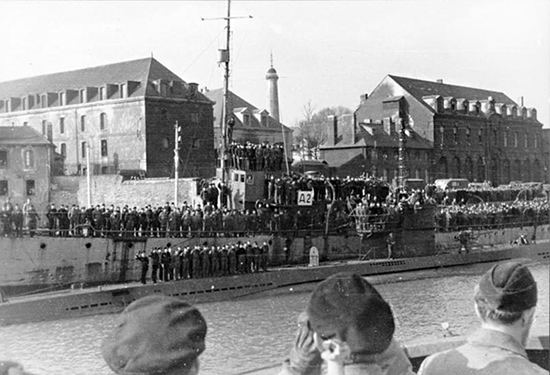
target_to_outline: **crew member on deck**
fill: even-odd
[[[149,266],[149,259],[144,250],[142,250],[136,255],[136,259],[141,262],[141,282],[142,284],[146,284],[146,279],[147,273]]]

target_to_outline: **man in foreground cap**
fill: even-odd
[[[393,337],[395,326],[391,308],[371,284],[358,275],[349,273],[339,273],[328,278],[319,284],[311,297],[306,310],[298,318],[298,330],[295,342],[289,357],[283,364],[280,375],[320,375],[324,359],[327,363],[328,374],[345,372],[346,375],[373,374],[398,375],[412,375],[411,363]]]
[[[199,355],[205,350],[205,338],[207,330],[206,322],[200,312],[194,307],[179,299],[163,296],[149,296],[138,300],[129,305],[119,317],[114,332],[104,339],[101,349],[104,358],[108,366],[116,373],[122,375],[197,375],[199,370]]]
[[[468,338],[467,343],[457,348],[432,355],[424,360],[419,370],[419,375],[443,374],[447,375],[464,374],[494,375],[520,374],[524,375],[539,374],[549,374],[544,369],[529,361],[525,350],[525,346],[533,320],[537,298],[537,288],[535,280],[529,270],[518,262],[511,261],[496,265],[483,275],[475,289],[475,310],[481,321],[481,328]]]

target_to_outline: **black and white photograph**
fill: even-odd
[[[15,0],[0,2],[1,55],[0,64],[0,375],[459,375],[549,374],[550,350],[550,0]]]

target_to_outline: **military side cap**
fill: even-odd
[[[138,300],[129,305],[119,316],[114,332],[103,340],[101,350],[104,358],[109,367],[118,374],[125,375],[139,375],[179,373],[186,374],[185,370],[190,368],[199,355],[205,350],[205,338],[207,330],[206,322],[200,312],[194,307],[182,300],[164,296],[149,296]]]
[[[381,353],[389,347],[395,328],[393,316],[390,306],[372,285],[358,275],[349,273],[340,273],[331,276],[319,284],[310,299],[307,309],[312,329],[324,340],[335,338],[345,341],[350,347],[353,354],[372,354]]]
[[[509,312],[520,312],[528,309],[536,305],[537,301],[537,285],[530,271],[525,266],[518,262],[511,261],[493,266],[490,270],[483,275],[476,289],[475,297],[476,301],[483,300],[487,301],[492,308],[499,310]]]

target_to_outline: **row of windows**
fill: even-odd
[[[405,150],[405,159],[413,161],[429,161],[429,151],[421,151],[417,150],[413,151]],[[391,150],[379,150],[374,149],[367,151],[366,156],[367,159],[377,159],[388,160]],[[392,153],[394,161],[399,159],[399,151],[394,149]]]
[[[23,153],[23,159],[24,167],[25,169],[29,169],[34,168],[35,164],[34,162],[35,160],[34,151],[32,150],[25,150]],[[0,168],[8,168],[9,164],[8,155],[8,151],[4,150],[0,150]]]
[[[42,120],[42,134],[47,136],[51,140],[52,127],[51,123],[48,123],[47,120]],[[100,122],[100,130],[104,130],[107,126],[107,116],[105,113],[101,113],[99,118]],[[80,132],[86,132],[87,119],[86,115],[82,115],[80,118]],[[64,135],[65,131],[65,118],[61,117],[59,120],[59,133]],[[23,125],[29,125],[26,121]]]
[[[504,147],[512,146],[518,148],[521,142],[520,138],[521,136],[519,132],[514,132],[513,135],[512,143],[509,142],[511,136],[507,130],[502,133],[502,143]],[[526,148],[532,147],[537,148],[539,147],[539,141],[537,137],[533,137],[533,141],[530,143],[530,135],[527,133],[523,133],[523,147]],[[460,142],[459,131],[458,127],[454,126],[453,131],[452,138],[454,145],[458,145]],[[478,143],[481,145],[485,145],[485,135],[483,129],[478,129],[477,136]],[[498,146],[499,142],[499,133],[497,129],[493,129],[491,140],[494,146]],[[472,145],[472,132],[469,127],[465,129],[465,140],[467,145]],[[440,143],[443,147],[446,144],[445,139],[445,127],[440,126]]]
[[[78,90],[78,95],[76,90],[69,90],[58,93],[53,93],[29,95],[21,98],[12,98],[5,100],[0,100],[0,111],[5,112],[11,112],[21,110],[26,110],[42,108],[47,108],[53,106],[62,106],[72,104],[80,104],[94,101],[94,99],[101,101],[111,99],[123,98],[127,96],[127,85],[125,83],[118,85],[109,85],[109,92],[106,86],[102,86],[98,88],[91,88]]]
[[[27,196],[33,196],[36,194],[35,185],[35,180],[26,180],[25,183],[25,192]],[[0,180],[0,196],[7,196],[9,192],[9,184],[8,180]]]

